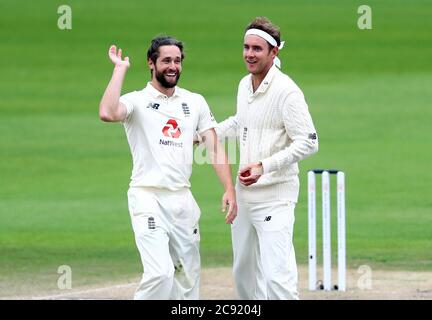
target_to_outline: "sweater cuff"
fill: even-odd
[[[275,159],[267,158],[260,161],[262,164],[263,170],[263,174],[266,174],[270,172],[275,171],[278,169],[277,161]]]

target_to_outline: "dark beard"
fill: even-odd
[[[165,88],[171,88],[175,87],[180,77],[180,74],[177,74],[176,79],[174,83],[170,82],[168,82],[165,78],[164,74],[155,70],[156,72],[156,78],[161,85]]]

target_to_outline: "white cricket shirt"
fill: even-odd
[[[149,82],[143,90],[131,92],[121,96],[120,101],[127,107],[127,116],[123,123],[133,159],[133,166],[130,187],[150,187],[161,188],[176,191],[186,187],[190,187],[189,179],[192,172],[193,152],[193,138],[196,132],[201,133],[216,126],[216,122],[203,96],[175,86],[174,95],[169,97],[155,89]]]

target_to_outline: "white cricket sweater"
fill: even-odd
[[[257,90],[253,93],[251,74],[247,75],[240,81],[237,98],[237,114],[218,124],[216,131],[221,139],[228,137],[237,137],[240,150],[240,168],[247,164],[262,161],[264,173],[255,184],[246,187],[237,182],[238,197],[239,201],[254,202],[280,200],[286,200],[297,202],[299,190],[298,167],[298,162],[318,151],[318,140],[315,128],[302,91],[291,78],[284,74],[277,67],[272,66]]]

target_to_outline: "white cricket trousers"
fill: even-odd
[[[295,253],[293,243],[293,229],[295,218],[294,213],[295,203],[287,200],[277,200],[269,202],[245,202],[241,200],[241,194],[238,194],[238,214],[232,225],[232,239],[234,259],[233,264],[233,272],[236,289],[239,299],[246,300],[298,300],[297,283],[298,279]]]
[[[139,251],[144,271],[141,281],[136,291],[134,299],[147,300],[163,300],[174,299],[178,300],[189,299],[199,299],[200,262],[199,245],[200,237],[198,224],[200,215],[200,210],[189,188],[178,191],[167,191],[155,188],[139,187],[131,187],[128,191],[128,204],[137,247]]]

